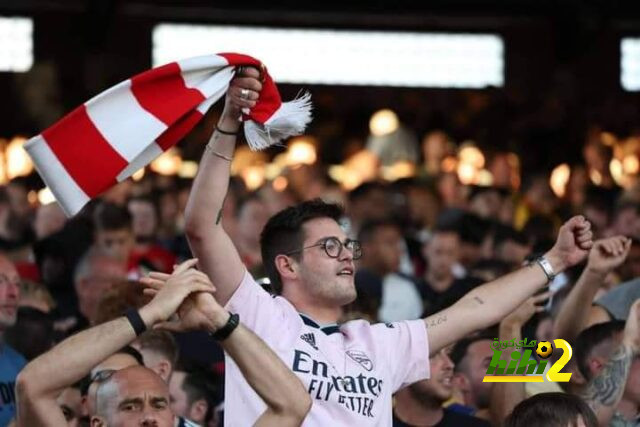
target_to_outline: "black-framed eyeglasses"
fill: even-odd
[[[360,241],[351,239],[346,239],[344,243],[335,237],[329,237],[316,244],[304,247],[285,253],[285,255],[290,255],[295,253],[299,253],[306,249],[321,246],[329,257],[334,258],[339,258],[342,253],[343,248],[347,248],[352,254],[354,260],[360,259],[362,255],[362,247]]]

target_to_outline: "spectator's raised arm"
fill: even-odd
[[[89,373],[92,368],[121,348],[135,340],[136,332],[130,320],[123,316],[114,320],[94,327],[79,333],[65,340],[46,353],[29,363],[19,375],[17,380],[18,408],[18,426],[50,425],[55,426],[65,425],[65,419],[56,402],[56,398],[61,391],[79,380]],[[213,292],[210,282],[190,281],[184,286],[167,286],[155,295],[154,299],[139,310],[139,317],[147,328],[167,319],[174,314],[185,298],[192,292]],[[195,261],[188,261],[178,267],[178,272],[188,274],[188,269]]]
[[[186,234],[192,251],[199,260],[199,268],[205,272],[218,287],[217,298],[221,305],[225,305],[241,281],[245,268],[233,243],[222,227],[221,218],[223,203],[228,190],[230,167],[240,126],[241,109],[254,107],[261,87],[258,70],[246,68],[243,77],[238,77],[233,80],[227,94],[224,110],[200,163],[199,170],[191,191],[185,213],[186,225]]]
[[[535,263],[472,290],[452,306],[425,319],[428,330],[430,354],[434,354],[442,348],[477,330],[483,329],[499,322],[549,281],[548,272],[543,269],[543,264],[549,265],[555,274],[581,262],[593,245],[589,222],[580,216],[569,219],[560,229],[557,241],[553,247],[543,258],[546,263]]]
[[[522,329],[524,325],[535,313],[544,311],[544,307],[539,305],[551,296],[551,292],[549,291],[543,293],[529,298],[515,310],[501,321],[499,327],[499,341],[506,341],[514,340],[517,342],[522,339]],[[524,383],[495,383],[492,388],[491,403],[491,410],[492,418],[497,421],[504,420],[520,402],[526,399],[525,387]]]
[[[230,333],[220,341],[221,346],[236,363],[248,383],[267,405],[267,410],[256,420],[256,425],[265,427],[272,426],[299,426],[311,408],[311,398],[305,389],[302,383],[263,340],[241,324],[236,323],[239,318],[233,318],[209,293],[198,293],[187,299],[178,311],[179,319],[163,323],[157,326],[176,332],[198,329],[214,333],[222,328],[231,329]],[[152,273],[149,278],[142,281],[157,291],[163,287],[165,281],[170,281],[172,276],[160,273]],[[193,272],[204,280],[209,280],[202,272]]]
[[[607,275],[624,262],[631,246],[631,240],[622,236],[618,236],[596,241],[593,248],[589,254],[587,265],[576,284],[562,304],[554,323],[554,336],[561,337],[571,342],[584,329],[588,326],[590,307],[597,292],[604,282]]]

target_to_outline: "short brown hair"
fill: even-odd
[[[141,351],[147,349],[155,352],[161,355],[169,361],[175,369],[178,359],[179,353],[177,344],[175,339],[171,333],[167,331],[151,329],[146,331],[138,337],[137,342]]]

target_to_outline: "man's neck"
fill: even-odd
[[[454,280],[453,275],[443,276],[437,276],[428,272],[427,271],[426,277],[426,281],[428,282],[432,289],[440,293],[446,291],[450,287]]]
[[[417,426],[432,426],[441,421],[444,415],[444,411],[440,403],[428,398],[417,399],[412,392],[409,387],[399,391],[396,395],[396,402],[394,410],[396,417],[407,424]]]
[[[321,307],[310,305],[292,303],[298,311],[298,312],[304,314],[316,322],[321,326],[338,323],[343,314],[343,309],[340,307]]]
[[[343,317],[343,307],[338,305],[326,303],[316,298],[310,296],[301,291],[300,284],[288,284],[283,287],[282,297],[286,299],[295,307],[297,311],[306,315],[312,319],[320,325],[335,324]]]

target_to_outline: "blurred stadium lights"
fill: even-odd
[[[4,17],[0,16],[0,72],[24,72],[29,70],[33,63],[33,21],[31,18],[19,17]]]
[[[628,91],[640,91],[640,38],[622,38],[621,43],[621,84],[623,88]]]
[[[217,26],[161,23],[154,27],[152,37],[152,61],[154,66],[193,56],[222,52],[237,52],[249,54],[265,62],[275,80],[284,83],[418,87],[479,88],[490,86],[501,87],[504,83],[504,44],[501,37],[493,34],[470,34],[289,29],[277,29],[262,27]]]

